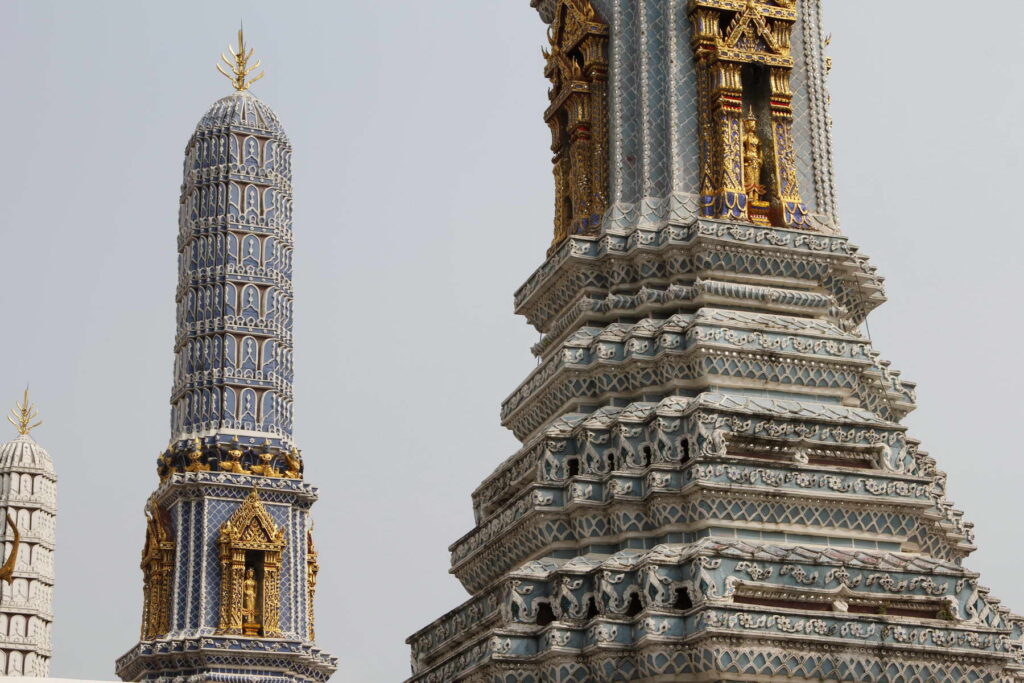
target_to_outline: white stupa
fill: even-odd
[[[18,430],[18,437],[0,446],[0,522],[2,526],[3,565],[0,569],[0,675],[44,677],[48,675],[51,652],[51,632],[53,617],[53,601],[56,504],[56,476],[51,457],[33,440],[29,432],[40,423],[34,422],[36,411],[29,403],[27,389],[24,398],[9,419]]]

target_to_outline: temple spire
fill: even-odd
[[[143,601],[139,641],[115,666],[124,681],[273,679],[282,683],[325,683],[338,662],[313,644],[313,603],[317,563],[309,548],[309,511],[317,492],[303,477],[303,461],[292,439],[293,367],[292,357],[293,263],[291,145],[276,113],[261,100],[243,92],[262,75],[241,30],[220,67],[237,91],[212,103],[202,116],[187,143],[178,214],[176,319],[169,447],[155,461],[159,480],[147,503],[142,572]]]
[[[250,80],[247,76],[260,67],[261,62],[258,58],[251,66],[248,61],[252,58],[254,52],[253,48],[246,49],[244,38],[244,29],[240,26],[237,37],[238,45],[237,50],[229,44],[228,48],[234,59],[230,60],[222,53],[221,58],[226,66],[231,70],[231,74],[218,63],[216,66],[219,72],[230,80],[235,90],[241,92],[246,90],[254,83],[259,80],[266,74],[262,71]]]
[[[38,415],[38,411],[33,403],[32,405],[29,400],[29,390],[27,386],[23,395],[23,400],[17,403],[16,408],[11,410],[7,419],[18,431],[19,435],[28,435],[31,430],[41,425],[42,421],[40,420],[33,422]]]

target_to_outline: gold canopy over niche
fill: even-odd
[[[281,637],[279,618],[280,604],[280,566],[286,542],[284,529],[276,525],[265,508],[255,489],[221,528],[218,543],[220,550],[221,574],[221,598],[218,634]]]
[[[588,0],[558,0],[553,21],[548,29],[549,47],[543,53],[546,61],[545,74],[551,81],[549,96],[551,102],[543,117],[551,129],[555,185],[554,238],[549,252],[553,252],[570,234],[595,231],[599,226],[608,204],[608,127],[607,122],[608,26],[602,22]]]
[[[808,213],[800,198],[792,130],[793,117],[790,78],[794,63],[791,53],[791,33],[797,18],[796,0],[690,0],[692,39],[697,72],[700,139],[702,214],[709,217],[738,220],[783,227],[805,227]]]

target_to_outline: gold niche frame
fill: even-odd
[[[543,116],[551,131],[555,188],[554,237],[548,252],[550,256],[570,234],[597,232],[608,204],[608,149],[607,96],[609,28],[601,21],[589,0],[557,0],[553,20],[548,29],[549,48],[542,51],[545,61],[544,75],[552,82],[549,91],[550,104]]]
[[[264,506],[255,488],[220,529],[218,543],[220,551],[221,577],[219,635],[241,635],[265,637],[281,637],[280,620],[280,568],[286,543],[285,530],[276,525]]]
[[[170,629],[170,610],[175,548],[169,516],[165,509],[151,502],[146,512],[147,522],[146,536],[140,565],[144,576],[144,598],[141,636],[141,640],[150,640],[165,635]]]
[[[689,10],[697,75],[701,178],[701,215],[713,218],[744,221],[790,228],[808,228],[807,210],[800,197],[792,129],[793,118],[790,79],[794,64],[791,52],[792,29],[797,19],[796,0],[690,0]],[[758,178],[744,178],[754,169]]]

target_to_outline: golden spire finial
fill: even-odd
[[[17,403],[17,408],[11,410],[11,414],[7,418],[10,423],[16,427],[20,435],[27,435],[33,429],[41,425],[43,421],[39,420],[33,424],[32,422],[38,415],[38,411],[34,405],[29,403],[29,390],[26,386],[22,401]]]
[[[221,58],[226,66],[231,69],[231,74],[218,63],[216,66],[219,72],[230,80],[235,89],[240,92],[247,90],[251,85],[265,75],[264,70],[252,78],[247,80],[248,75],[259,68],[261,63],[258,58],[250,67],[248,63],[254,53],[254,49],[250,48],[246,50],[243,28],[239,27],[238,36],[238,46],[237,51],[229,45],[228,48],[234,59],[230,60],[222,53]]]

